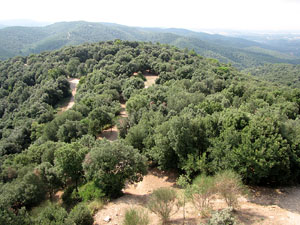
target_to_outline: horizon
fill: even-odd
[[[135,0],[121,1],[117,0],[113,1],[102,1],[86,0],[84,4],[78,1],[61,1],[55,0],[42,2],[35,0],[22,1],[16,0],[12,0],[2,3],[2,11],[0,15],[0,22],[14,20],[29,20],[49,24],[65,21],[68,22],[74,21],[103,22],[121,24],[127,26],[139,27],[166,28],[179,28],[192,30],[196,31],[201,30],[219,30],[267,32],[300,31],[300,25],[298,22],[300,19],[300,0],[248,0],[242,1],[234,0],[220,1],[222,0],[200,1],[188,0],[183,5],[181,1],[160,1],[156,0],[149,2],[143,2]]]
[[[14,19],[10,20],[0,20],[0,26],[9,27],[44,27],[59,23],[83,22],[89,23],[112,24],[123,26],[139,28],[168,29],[183,29],[192,31],[197,32],[204,32],[210,34],[230,35],[237,34],[273,34],[278,34],[276,35],[285,34],[300,34],[300,29],[296,30],[258,30],[236,29],[228,29],[214,28],[216,29],[210,28],[199,28],[195,29],[182,27],[166,27],[138,26],[132,26],[120,23],[116,23],[107,21],[96,21],[98,22],[92,21],[80,20],[64,21],[60,21],[52,22],[42,21],[27,19]]]

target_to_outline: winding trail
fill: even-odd
[[[72,92],[72,95],[67,105],[61,108],[62,113],[63,112],[68,110],[73,107],[73,106],[75,103],[75,95],[77,90],[77,86],[79,82],[79,79],[77,78],[69,78],[68,81],[70,84],[70,88]]]

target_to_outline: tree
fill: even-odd
[[[53,192],[54,194],[55,189],[62,185],[62,183],[58,175],[58,172],[55,167],[48,162],[45,162],[41,164],[36,168],[43,182],[46,186],[47,191],[49,192],[50,197],[51,199]]]
[[[70,144],[66,144],[56,150],[54,155],[55,157],[55,165],[58,169],[61,174],[61,175],[65,176],[75,182],[76,189],[77,191],[78,183],[79,179],[81,178],[83,174],[82,163],[87,152],[87,149],[83,147],[77,143],[74,143]]]
[[[143,156],[135,149],[130,146],[126,145],[124,141],[117,141],[113,142],[103,141],[93,148],[91,150],[86,156],[83,165],[85,175],[88,180],[94,180],[98,187],[103,190],[106,195],[110,197],[118,197],[121,193],[121,191],[124,187],[126,181],[133,183],[133,182],[137,182],[142,180],[144,174],[146,174],[146,158]]]
[[[101,132],[105,125],[111,124],[112,122],[112,120],[110,116],[100,108],[96,108],[91,112],[90,113],[88,117],[89,121],[89,127],[88,129],[90,134],[96,136]]]

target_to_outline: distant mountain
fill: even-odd
[[[182,29],[141,28],[137,27],[130,27],[116,24],[106,23],[93,23],[81,21],[75,22],[63,22],[57,23],[43,27],[7,27],[0,30],[0,59],[6,59],[18,55],[26,55],[34,53],[39,53],[43,51],[57,49],[69,45],[76,45],[87,42],[94,42],[112,40],[117,39],[135,41],[144,41],[159,42],[165,44],[170,44],[182,48],[193,49],[198,53],[206,57],[215,58],[226,63],[230,63],[239,68],[246,68],[259,65],[266,63],[300,63],[300,59],[296,56],[291,55],[286,52],[272,49],[269,45],[241,38],[210,34]]]
[[[245,39],[257,42],[262,44],[267,48],[277,51],[283,52],[283,53],[295,56],[300,57],[300,31],[290,31],[292,32],[282,33],[260,33],[238,34],[234,35],[236,36]]]

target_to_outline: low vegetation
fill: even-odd
[[[142,210],[143,209],[137,209],[131,208],[133,209],[128,209],[125,213],[124,222],[123,220],[123,225],[148,225],[150,222],[149,216],[148,216],[147,212]]]
[[[159,217],[160,217],[162,224],[167,224],[169,221],[171,216],[176,213],[179,209],[179,203],[177,199],[177,195],[175,190],[170,188],[160,188],[155,190],[154,190],[147,204],[147,208],[152,212],[153,212]]]

